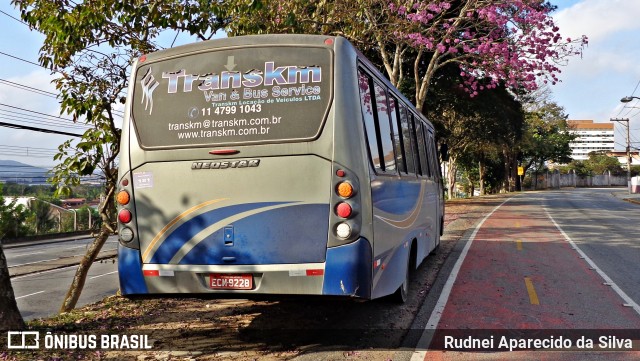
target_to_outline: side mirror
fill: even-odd
[[[440,152],[441,160],[444,162],[448,162],[449,160],[448,146],[446,143],[442,143],[440,147]]]

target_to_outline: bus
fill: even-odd
[[[410,104],[352,44],[342,37],[311,35],[258,35],[206,41],[163,50],[139,57],[133,64],[123,124],[117,191],[119,248],[119,277],[121,293],[126,296],[188,295],[198,297],[229,295],[319,295],[369,299],[393,295],[400,301],[406,300],[410,274],[439,244],[443,228],[444,206],[442,183],[433,125]]]

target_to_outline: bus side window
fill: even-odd
[[[436,147],[433,135],[432,135],[430,131],[428,135],[429,146],[432,163],[434,166],[433,172],[432,173],[437,180],[438,181],[442,180],[441,179],[441,174],[440,165],[438,159]]]
[[[419,154],[420,164],[422,172],[422,176],[431,177],[430,171],[427,158],[427,151],[425,137],[422,123],[419,118],[415,117],[416,129],[416,134],[418,142]]]
[[[408,110],[407,114],[409,118],[411,138],[412,138],[412,142],[413,153],[415,157],[415,161],[416,169],[415,171],[417,175],[422,175],[424,171],[421,166],[421,160],[420,151],[418,145],[418,139],[416,131],[416,122],[420,122],[414,118],[414,114]]]
[[[411,135],[409,118],[407,114],[407,110],[404,104],[401,103],[401,105],[399,108],[400,118],[402,133],[402,138],[403,154],[406,161],[406,168],[408,174],[415,174],[416,171],[415,166],[415,160],[414,151],[412,145],[414,143],[412,135]]]
[[[394,96],[390,95],[389,98],[389,107],[391,118],[391,122],[393,133],[393,141],[395,152],[396,162],[399,172],[407,174],[407,168],[405,162],[405,158],[402,135],[399,130],[400,128],[399,124],[398,109],[398,102]]]
[[[358,83],[359,87],[362,112],[366,135],[370,156],[374,169],[378,170],[383,169],[380,160],[380,151],[378,146],[373,108],[372,93],[370,88],[371,78],[359,69],[358,70]]]
[[[432,141],[430,137],[429,132],[426,126],[424,124],[423,127],[423,131],[425,142],[426,158],[427,158],[429,173],[429,177],[433,178],[436,174],[435,170],[436,165],[437,164],[433,162],[433,153],[431,141],[432,143]]]
[[[374,82],[374,89],[376,96],[375,100],[377,109],[379,136],[379,144],[382,149],[382,154],[385,172],[393,172],[396,168],[395,158],[392,135],[391,131],[386,89],[382,86]]]

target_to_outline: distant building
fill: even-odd
[[[624,167],[626,167],[627,161],[627,156],[626,151],[612,151],[605,153],[609,156],[618,158],[620,164]],[[638,151],[631,151],[630,154],[632,161],[631,160],[631,165],[640,165],[640,152]]]
[[[74,209],[79,208],[86,204],[86,199],[84,198],[72,198],[68,199],[61,199],[62,207],[69,209]]]
[[[592,120],[567,120],[572,132],[578,136],[574,141],[569,144],[572,151],[571,159],[578,160],[584,160],[588,159],[588,154],[592,152],[612,152],[614,149],[614,123],[596,123]]]

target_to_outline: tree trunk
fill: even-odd
[[[17,306],[14,293],[11,282],[7,263],[2,246],[0,244],[0,331],[20,330],[25,328],[25,324]]]
[[[84,286],[88,272],[107,239],[111,233],[107,226],[103,223],[99,233],[78,266],[76,272],[69,289],[63,301],[60,312],[68,312],[74,309]]]
[[[485,195],[484,182],[484,178],[485,168],[484,161],[485,160],[481,159],[478,166],[479,172],[479,194],[481,195]]]
[[[455,162],[455,158],[454,157],[450,157],[448,164],[448,195],[449,199],[453,199],[455,195],[455,190],[457,171],[457,166]]]
[[[505,193],[507,193],[511,191],[511,183],[510,162],[510,155],[507,149],[503,147],[504,163],[504,174],[503,189]]]

